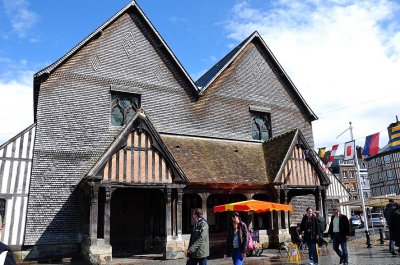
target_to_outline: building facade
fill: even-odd
[[[354,160],[349,160],[345,161],[342,154],[334,157],[335,158],[331,168],[334,173],[350,194],[352,199],[358,199],[359,195],[358,174]],[[359,170],[359,174],[363,192],[364,198],[367,198],[371,196],[370,183],[369,184],[367,163],[363,159],[358,159]]]
[[[228,217],[227,213],[214,214],[212,208],[217,205],[249,199],[254,199],[293,204],[294,212],[271,212],[254,215],[253,227],[259,231],[261,242],[267,247],[289,240],[289,225],[299,222],[307,206],[312,206],[326,215],[326,194],[330,181],[313,149],[312,121],[317,118],[258,33],[254,32],[194,83],[190,77],[136,3],[132,1],[57,61],[34,75],[34,111],[36,132],[24,238],[22,248],[26,259],[81,256],[93,264],[108,263],[113,257],[122,257],[140,253],[160,253],[167,259],[182,258],[187,247],[191,224],[191,211],[195,208],[203,208],[209,223],[212,252],[223,246]]]
[[[400,194],[400,149],[397,144],[393,145],[396,141],[390,141],[393,139],[399,138],[399,132],[394,132],[395,129],[399,130],[400,126],[400,121],[395,121],[397,122],[391,124],[388,128],[389,138],[389,144],[379,150],[378,154],[365,158],[368,166],[368,175],[370,182],[371,188],[371,192],[372,196]]]

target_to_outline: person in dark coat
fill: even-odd
[[[232,221],[229,226],[227,233],[226,246],[224,258],[226,259],[229,256],[231,256],[234,265],[242,265],[245,257],[246,257],[247,247],[249,239],[249,233],[246,224],[241,221],[240,217],[238,212],[233,212],[231,217]]]
[[[16,265],[16,263],[13,252],[12,252],[11,248],[4,244],[5,243],[0,242],[0,265]],[[1,219],[1,215],[0,217]]]
[[[349,237],[350,233],[350,224],[348,219],[346,215],[341,214],[338,206],[334,206],[333,209],[334,215],[332,216],[328,232],[331,237],[333,241],[333,248],[334,250],[340,258],[340,264],[348,265],[348,256],[347,241]],[[341,250],[339,249],[339,245],[341,246]]]
[[[384,216],[386,220],[387,224],[389,228],[389,233],[391,230],[391,225],[392,225],[390,221],[392,213],[396,208],[396,206],[393,199],[389,199],[389,203],[386,206],[384,210]],[[392,234],[393,233],[390,233],[389,248],[390,253],[393,255],[397,255],[394,250],[394,240]]]
[[[313,211],[311,207],[306,208],[306,214],[304,215],[300,226],[301,234],[300,239],[304,239],[302,240],[307,244],[309,255],[310,264],[314,264],[314,265],[318,264],[317,243],[319,239],[320,232],[320,228],[317,217],[313,214]]]
[[[322,246],[323,244],[327,245],[327,242],[324,240],[323,235],[323,234],[326,229],[326,222],[324,217],[320,215],[319,211],[315,211],[315,215],[318,221],[319,226],[320,230],[319,238],[318,243],[319,246]]]
[[[395,204],[395,209],[392,213],[390,219],[391,226],[389,227],[390,231],[391,239],[393,238],[394,242],[397,247],[399,247],[399,253],[400,251],[400,204],[396,203]]]
[[[190,265],[197,265],[195,264],[203,265],[207,265],[207,258],[209,255],[209,227],[207,221],[203,217],[203,210],[198,208],[193,211],[192,216],[195,223],[191,235],[189,242],[189,246],[187,251],[187,255],[189,258],[187,264]]]

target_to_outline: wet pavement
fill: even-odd
[[[400,255],[394,256],[389,253],[387,246],[375,246],[369,249],[365,247],[349,248],[349,264],[366,265],[400,265]],[[259,257],[250,257],[246,258],[244,264],[252,265],[281,264],[309,264],[307,250],[303,254],[303,260],[296,262],[288,262],[287,257],[277,257],[277,250],[265,250],[263,254]],[[185,265],[187,260],[172,260],[166,261],[143,258],[134,257],[136,258],[120,259],[113,259],[112,263],[113,265],[144,264],[148,265],[152,264],[167,265]],[[320,254],[319,260],[319,264],[339,264],[339,258],[329,244],[327,248],[323,247]],[[229,259],[226,260],[222,259],[208,259],[208,265],[231,265],[232,261]]]
[[[360,233],[361,236],[352,237],[348,243],[349,249],[349,264],[360,265],[400,265],[400,254],[396,256],[391,255],[388,250],[387,241],[385,245],[381,245],[379,239],[379,235],[371,235],[372,248],[367,248],[365,236]],[[248,265],[287,264],[309,264],[307,250],[302,251],[303,260],[296,262],[289,262],[285,251],[281,256],[277,256],[279,250],[273,249],[266,249],[260,257],[246,257],[244,264]],[[113,258],[112,265],[144,264],[149,265],[157,264],[158,265],[185,265],[187,260],[158,260],[157,257],[151,257],[147,256],[140,257],[136,256],[136,257],[120,259]],[[327,247],[323,246],[320,251],[319,262],[320,265],[324,265],[339,264],[339,258],[333,250],[330,243]],[[232,261],[229,259],[226,260],[222,258],[210,258],[208,261],[208,265],[231,265]]]
[[[400,265],[400,255],[393,256],[388,252],[387,240],[385,245],[381,245],[379,239],[379,235],[371,235],[372,248],[367,248],[366,243],[365,236],[362,236],[363,233],[359,233],[359,236],[351,237],[348,243],[349,249],[349,264],[360,265]],[[263,265],[272,264],[276,265],[285,264],[309,264],[308,259],[308,254],[307,250],[302,251],[303,260],[296,262],[288,262],[287,253],[282,250],[282,256],[278,256],[278,250],[274,249],[266,249],[260,257],[249,257],[245,258],[244,265]],[[142,255],[125,258],[114,258],[110,264],[111,265],[142,265],[186,265],[186,259],[174,260],[162,260],[161,255]],[[320,251],[319,262],[320,265],[324,265],[339,264],[339,258],[333,250],[330,242],[327,247],[323,246]],[[232,263],[231,259],[215,258],[210,258],[208,261],[208,265],[231,265]],[[79,262],[73,262],[57,263],[64,265],[81,265],[85,263],[77,261]],[[40,263],[43,264],[58,264],[56,263]],[[24,262],[20,264],[31,264],[28,262]]]

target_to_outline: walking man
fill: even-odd
[[[187,251],[187,255],[189,259],[187,265],[195,265],[197,264],[202,265],[207,265],[207,258],[209,255],[209,227],[207,221],[203,217],[203,212],[200,208],[196,208],[193,212],[192,216],[195,223],[192,231],[189,243],[189,247]]]
[[[317,218],[320,229],[319,239],[318,241],[318,245],[321,246],[324,244],[328,245],[327,244],[324,239],[323,236],[323,234],[326,228],[326,222],[324,217],[320,215],[319,211],[315,211],[316,218]]]
[[[400,251],[400,209],[400,205],[396,202],[395,204],[394,202],[395,208],[395,209],[392,213],[390,219],[391,226],[389,227],[390,229],[390,239],[393,240],[395,245],[399,247],[399,253]],[[394,251],[394,248],[393,251],[396,254]]]
[[[389,228],[389,232],[392,231],[393,231],[393,227],[390,227],[394,224],[391,224],[391,216],[393,212],[396,208],[395,204],[393,199],[389,199],[389,203],[386,206],[384,210],[384,216],[386,220],[387,224]],[[394,250],[394,238],[392,234],[393,233],[390,233],[389,248],[390,253],[393,255],[397,255]]]
[[[306,213],[303,218],[300,227],[301,232],[300,239],[304,238],[305,243],[306,242],[308,249],[309,255],[310,265],[318,265],[317,243],[319,239],[320,229],[317,218],[316,217],[313,213],[313,211],[311,207],[306,208]]]
[[[333,248],[334,250],[340,258],[340,264],[348,265],[348,256],[347,241],[349,237],[350,229],[349,221],[346,215],[341,214],[338,206],[334,206],[333,211],[334,215],[332,216],[328,232],[331,237],[333,241]],[[342,250],[338,249],[340,244],[341,249]]]

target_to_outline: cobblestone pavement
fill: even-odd
[[[372,235],[371,240],[373,247],[367,249],[365,236],[360,236],[352,237],[348,243],[349,249],[349,264],[354,265],[400,265],[400,254],[396,256],[392,256],[388,251],[387,240],[385,245],[380,245],[379,236],[377,235]],[[284,253],[283,257],[277,257],[278,250],[274,249],[266,249],[260,257],[250,257],[246,258],[244,264],[247,265],[264,265],[271,264],[275,265],[292,264],[308,264],[308,254],[306,249],[302,255],[304,260],[297,262],[288,262],[288,260]],[[159,256],[144,255],[127,258],[113,258],[113,259],[110,265],[165,265],[186,265],[186,259],[176,260],[161,260]],[[319,263],[321,265],[339,264],[339,258],[332,249],[332,244],[328,244],[328,247],[322,247],[320,252]],[[222,258],[210,258],[208,261],[208,265],[231,265],[232,261],[229,259],[226,260]],[[64,265],[83,265],[83,262],[73,262],[71,263],[57,263]],[[30,263],[23,262],[21,265],[25,265]],[[47,263],[41,263],[42,265]]]
[[[367,248],[365,236],[360,236],[353,238],[348,242],[349,250],[349,264],[360,265],[400,265],[400,255],[396,256],[393,256],[389,253],[387,245],[388,241],[386,241],[386,245],[380,245],[379,236],[377,235],[372,235],[371,238],[372,248]],[[284,264],[308,264],[308,255],[307,251],[304,251],[303,255],[303,260],[299,262],[288,262],[287,257],[277,257],[278,250],[269,249],[264,251],[261,257],[252,257],[246,258],[244,264],[249,265],[262,265],[273,264],[277,265]],[[185,265],[187,260],[174,260],[164,261],[145,258],[143,259],[133,258],[131,259],[113,259],[112,265],[144,264],[149,265],[157,264],[160,265]],[[320,253],[319,264],[324,265],[339,264],[339,258],[332,249],[332,244],[330,244],[326,247],[322,247]],[[208,265],[231,265],[232,263],[230,259],[226,260],[222,259],[208,259]]]

